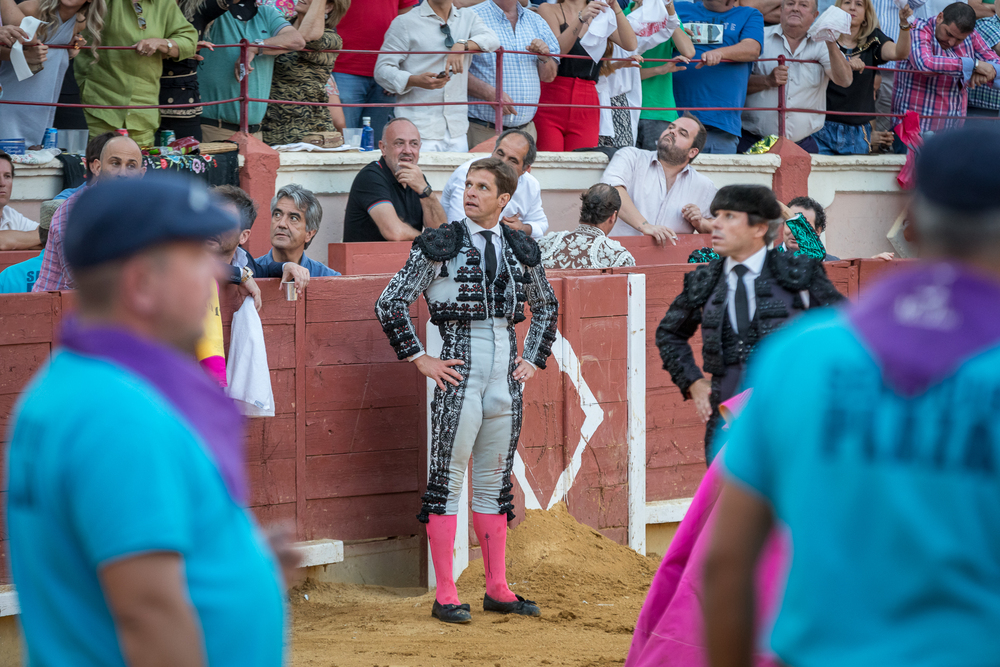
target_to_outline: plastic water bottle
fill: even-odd
[[[371,124],[370,117],[362,117],[363,124],[361,136],[360,151],[374,151],[374,132]]]

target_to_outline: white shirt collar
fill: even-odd
[[[499,229],[500,223],[492,228],[487,229],[479,225],[467,217],[465,220],[469,228],[470,233],[474,235],[484,231],[489,231],[499,236],[501,234],[501,230]]]
[[[755,275],[759,275],[762,270],[766,256],[767,250],[766,246],[742,262],[737,262],[730,257],[727,257],[724,264],[724,269],[726,274],[730,273],[735,265],[742,264],[747,267],[749,271]]]

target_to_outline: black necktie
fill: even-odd
[[[748,270],[747,266],[738,264],[732,268],[737,277],[737,284],[735,294],[735,311],[737,327],[737,333],[742,340],[746,340],[747,333],[750,325],[749,304],[747,292],[744,280],[744,277]]]
[[[495,250],[492,243],[493,232],[489,231],[482,231],[481,233],[486,242],[484,250],[485,261],[487,280],[491,285],[495,280],[497,268],[497,260]]]

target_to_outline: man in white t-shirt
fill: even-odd
[[[518,177],[516,191],[502,212],[501,222],[513,229],[521,231],[535,239],[539,239],[548,231],[548,221],[542,206],[541,188],[537,179],[529,173],[536,156],[535,141],[529,133],[523,130],[510,129],[505,131],[498,137],[492,156],[503,160],[513,168]],[[470,165],[478,158],[472,158],[457,168],[449,178],[442,192],[441,202],[449,222],[465,219],[464,202],[465,183]]]
[[[9,204],[12,192],[14,173],[14,166],[11,157],[5,153],[0,152],[0,250],[19,250],[38,249],[42,247],[38,231],[38,223],[27,218],[12,208]]]

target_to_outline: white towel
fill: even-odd
[[[255,417],[275,416],[275,409],[261,321],[255,307],[253,297],[247,297],[240,309],[233,316],[231,328],[231,339],[227,364],[227,393],[235,402],[244,415]]]
[[[580,40],[581,45],[595,62],[599,62],[603,56],[605,51],[608,37],[616,31],[617,25],[616,13],[609,7],[605,7],[603,11],[594,17],[587,32]]]
[[[841,34],[849,34],[851,30],[851,15],[839,7],[831,6],[816,19],[808,30],[807,35],[816,41],[835,42]]]

